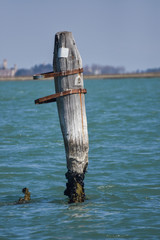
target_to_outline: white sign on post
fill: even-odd
[[[67,48],[61,47],[63,48],[59,48],[58,51],[58,58],[67,58],[69,53],[69,48]]]

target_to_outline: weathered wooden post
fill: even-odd
[[[43,74],[44,77],[50,76],[54,76],[55,80],[55,84],[56,94],[44,98],[38,99],[34,102],[38,103],[46,103],[48,102],[57,101],[57,104],[61,128],[64,140],[65,149],[67,162],[67,170],[66,177],[68,181],[64,194],[68,196],[70,203],[75,202],[83,202],[85,198],[84,187],[84,183],[83,183],[88,163],[88,148],[89,150],[87,124],[85,104],[85,98],[84,93],[86,93],[83,82],[82,63],[81,57],[77,48],[71,32],[58,32],[55,36],[54,54],[53,63],[53,67],[54,73]],[[39,77],[37,75],[35,78]]]

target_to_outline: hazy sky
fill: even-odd
[[[72,32],[83,60],[83,65],[97,63],[95,64],[118,66],[123,66],[129,71],[140,69],[144,70],[147,68],[160,67],[160,0],[0,0],[0,64],[5,57],[8,61],[8,66],[12,67],[15,62],[19,69],[23,67],[28,68],[36,64],[45,63],[52,63],[54,40],[55,32],[67,30]]]

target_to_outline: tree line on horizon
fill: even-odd
[[[88,75],[97,74],[117,74],[126,72],[124,67],[116,67],[105,65],[107,66],[103,66],[96,64],[90,65],[92,66],[87,65],[83,67],[84,73],[84,74]],[[36,65],[33,67],[29,69],[21,68],[23,69],[18,69],[16,73],[16,76],[31,76],[37,74],[46,72],[50,72],[53,71],[53,68],[51,64],[39,64],[41,65]]]
[[[107,65],[101,66],[103,65],[94,64],[90,65],[92,66],[86,65],[83,67],[85,76],[86,75],[91,75],[108,74],[122,74],[126,72],[124,67],[120,66],[121,67],[115,67]],[[17,70],[15,76],[30,76],[41,73],[49,72],[53,71],[53,66],[50,64],[40,64],[34,66],[29,69],[22,68]],[[135,73],[160,72],[160,68],[150,68],[146,70],[138,70],[133,73]]]

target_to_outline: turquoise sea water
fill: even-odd
[[[85,86],[88,92],[86,96],[86,105],[90,144],[88,171],[85,178],[85,189],[87,200],[80,204],[68,204],[67,199],[63,194],[66,182],[65,176],[66,164],[63,141],[60,129],[56,104],[52,103],[40,105],[34,105],[34,99],[55,93],[53,80],[41,81],[16,81],[0,82],[0,240],[17,239],[25,240],[32,239],[128,239],[160,239],[160,79],[122,79],[120,80],[85,80]],[[23,187],[28,187],[31,193],[32,201],[28,204],[15,205],[14,203],[23,195],[21,191]]]

